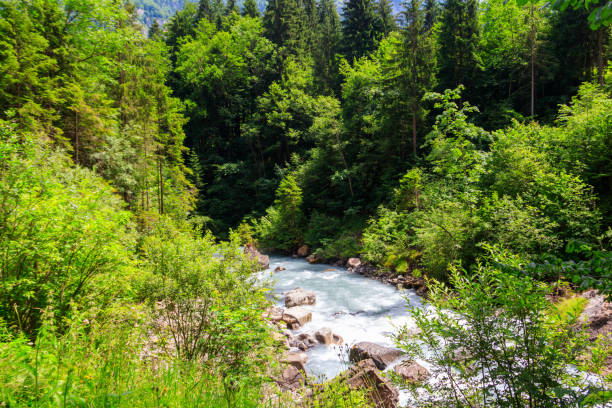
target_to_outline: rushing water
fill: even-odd
[[[349,346],[357,342],[368,341],[387,346],[393,346],[392,333],[396,331],[395,327],[411,323],[407,311],[408,300],[412,306],[421,307],[420,297],[412,290],[399,290],[392,286],[348,271],[344,268],[318,264],[310,264],[304,260],[287,257],[271,256],[270,261],[270,268],[267,272],[274,283],[273,290],[276,295],[279,306],[284,307],[284,292],[299,287],[316,292],[316,305],[304,306],[312,310],[312,321],[294,332],[295,334],[304,333],[313,333],[320,328],[327,327],[344,339],[344,343]],[[320,377],[332,378],[345,369],[347,356],[341,356],[339,347],[319,345],[307,351],[308,359],[306,366],[308,374]],[[279,265],[287,270],[274,273],[272,271]]]

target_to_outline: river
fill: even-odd
[[[395,327],[412,324],[407,311],[408,302],[411,306],[422,307],[421,298],[412,290],[399,290],[392,286],[348,271],[344,268],[321,264],[310,264],[301,258],[270,256],[270,268],[265,272],[273,283],[273,291],[278,305],[284,307],[284,292],[299,287],[316,292],[316,304],[308,307],[312,312],[312,321],[294,332],[295,334],[304,333],[313,333],[323,327],[328,327],[344,339],[344,344],[350,346],[359,341],[368,341],[387,346],[393,346],[392,334],[396,331]],[[307,373],[321,379],[334,377],[346,369],[348,356],[338,347],[319,345],[307,350],[308,360],[306,367]],[[274,269],[279,266],[287,269],[274,273]]]

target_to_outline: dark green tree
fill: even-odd
[[[205,18],[209,20],[210,21],[212,17],[212,9],[211,1],[209,0],[199,0],[198,4],[197,13],[197,19],[199,20],[203,18]]]
[[[260,17],[260,13],[257,4],[255,0],[245,0],[244,5],[243,3],[242,14],[244,16],[248,16],[254,18]]]
[[[478,61],[476,55],[479,37],[479,29],[477,17],[478,5],[477,0],[447,0],[444,5],[441,21],[441,26],[438,38],[438,47],[439,85],[440,89],[451,89],[461,84],[466,85],[468,99],[471,94],[478,68]]]
[[[305,10],[301,0],[270,0],[267,5],[263,18],[264,33],[267,38],[282,48],[282,54],[286,55],[290,54],[297,55],[301,55],[306,48],[309,33],[305,30],[306,24]]]
[[[387,36],[390,32],[395,30],[397,27],[396,17],[393,13],[393,5],[391,0],[379,0],[376,4],[376,13],[378,18],[378,22],[379,26],[378,29],[383,36]]]
[[[427,0],[424,2],[425,16],[425,29],[430,30],[433,26],[438,20],[440,16],[441,12],[441,8],[439,0]]]
[[[374,5],[372,0],[348,0],[344,5],[342,11],[342,22],[343,52],[351,63],[354,59],[359,58],[372,52],[376,49],[380,38],[379,25],[377,16],[374,10]]]
[[[230,13],[234,12],[239,14],[239,8],[236,2],[236,0],[228,0],[225,9],[224,14],[227,15],[232,14]]]
[[[402,30],[402,45],[399,55],[399,81],[402,91],[402,96],[401,100],[406,102],[412,119],[412,149],[415,157],[418,149],[417,135],[417,123],[422,117],[421,101],[425,93],[431,89],[435,78],[435,44],[430,31],[426,26],[426,14],[422,0],[408,0],[404,5],[403,16],[405,24]]]
[[[314,66],[319,90],[323,92],[338,91],[337,79],[338,67],[336,56],[340,45],[341,31],[341,25],[340,20],[334,0],[321,0],[317,6],[318,21],[316,35],[316,45],[313,50]]]

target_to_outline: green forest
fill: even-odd
[[[387,0],[269,0],[265,5],[255,0],[146,1],[112,0],[3,0],[0,4],[0,407],[145,407],[386,408],[398,406],[396,387],[412,394],[408,407],[502,408],[606,407],[612,400],[612,0],[406,0],[400,4]],[[407,361],[427,361],[443,380],[426,381],[347,363],[347,373],[323,381],[309,377],[301,365],[299,386],[288,386],[288,367],[300,366],[286,357],[293,334],[270,316],[277,300],[269,282],[258,278],[268,266],[262,256],[306,257],[308,263],[365,268],[373,285],[394,280],[425,282],[418,293],[431,308],[407,308],[419,332],[399,326],[391,338]]]

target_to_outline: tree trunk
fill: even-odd
[[[416,159],[417,155],[417,123],[416,119],[417,113],[417,107],[416,100],[413,104],[412,124],[413,142],[413,153]]]
[[[597,31],[597,60],[598,80],[599,84],[603,87],[605,86],[604,75],[605,68],[604,53],[604,38],[606,37],[607,31],[604,27],[600,27]]]
[[[535,109],[535,68],[534,64],[535,54],[535,33],[534,10],[534,6],[531,2],[530,11],[531,26],[530,35],[530,66],[531,72],[531,106],[530,113],[532,118],[534,117]]]

